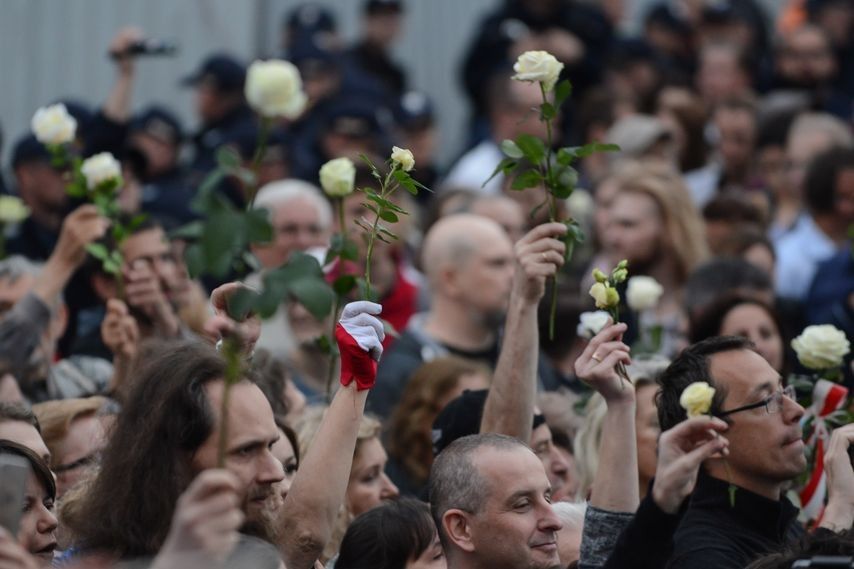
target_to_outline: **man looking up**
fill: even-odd
[[[742,337],[712,337],[689,347],[665,370],[659,380],[658,413],[662,431],[666,431],[687,418],[679,400],[683,390],[694,382],[705,381],[716,389],[710,413],[729,423],[725,435],[729,442],[729,453],[726,459],[714,457],[705,460],[686,513],[674,537],[674,550],[669,566],[676,568],[705,568],[742,567],[763,554],[778,550],[802,531],[795,519],[798,511],[782,493],[789,482],[805,470],[806,464],[800,421],[805,411],[796,401],[790,388],[784,388],[780,375],[755,351],[751,342]],[[734,503],[729,499],[729,484],[736,486]]]

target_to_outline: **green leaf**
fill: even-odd
[[[274,231],[270,221],[270,214],[268,210],[263,208],[259,209],[252,209],[245,212],[244,216],[246,231],[246,238],[249,243],[268,243],[272,241],[274,236]]]
[[[202,221],[194,221],[176,229],[170,233],[170,239],[180,239],[195,240],[201,237],[204,229],[204,225]]]
[[[620,150],[619,146],[615,144],[606,144],[597,142],[593,142],[583,146],[572,148],[575,157],[580,158],[589,156],[595,153],[606,152],[615,152]]]
[[[514,141],[509,139],[505,139],[501,144],[501,149],[504,154],[509,157],[517,160],[523,158],[524,154],[518,146]]]
[[[232,147],[228,145],[223,145],[216,151],[216,160],[218,165],[225,170],[233,170],[241,167],[242,163],[242,159],[236,150]]]
[[[349,294],[357,284],[355,275],[342,275],[335,279],[332,286],[334,291],[340,296],[345,296]]]
[[[554,100],[554,107],[559,108],[567,98],[571,95],[572,89],[572,85],[568,79],[564,79],[558,83],[555,87],[554,92],[555,95]]]
[[[556,159],[559,165],[568,166],[572,164],[577,157],[575,153],[573,148],[565,147],[558,150],[556,155]]]
[[[244,236],[246,232],[245,224],[241,215],[235,212],[228,211],[211,215],[205,225],[200,244],[202,249],[205,271],[215,276],[221,277],[225,276],[231,267],[233,261],[240,251],[245,243]]]
[[[316,318],[321,320],[330,314],[335,298],[335,294],[331,287],[321,278],[303,278],[291,282],[288,287],[289,291],[297,300],[301,304]]]
[[[542,183],[543,179],[542,175],[537,170],[531,169],[518,174],[511,185],[511,189],[516,190],[521,190],[532,187],[536,187]]]
[[[201,246],[198,244],[192,244],[185,249],[184,258],[189,274],[194,278],[201,276],[205,271],[204,257]]]
[[[540,121],[551,121],[556,115],[556,111],[555,106],[548,102],[545,102],[540,105]]]
[[[485,187],[487,183],[500,173],[506,174],[514,170],[517,165],[517,161],[511,158],[506,158],[501,160],[492,173],[483,183],[481,187]]]
[[[403,186],[412,196],[417,196],[418,192],[417,186],[414,181],[408,173],[402,170],[398,170],[393,171],[393,176],[401,186]]]
[[[554,179],[554,182],[549,189],[552,194],[559,199],[567,199],[575,189],[578,179],[577,171],[571,167],[561,167]]]
[[[244,321],[250,313],[254,311],[254,306],[259,296],[258,292],[247,287],[240,287],[227,299],[227,312],[230,318],[238,322]]]
[[[517,137],[516,142],[518,146],[528,160],[534,164],[539,164],[545,159],[546,153],[545,143],[540,139],[534,136],[526,134],[522,134]]]
[[[105,245],[101,243],[89,243],[85,248],[87,252],[93,256],[93,257],[103,261],[109,259],[109,251]]]
[[[380,217],[385,221],[391,223],[397,223],[399,220],[398,216],[394,212],[386,210],[380,210]]]

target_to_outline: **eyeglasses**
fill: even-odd
[[[773,393],[768,397],[758,402],[735,408],[731,410],[718,413],[717,416],[721,418],[738,412],[754,409],[764,406],[768,414],[775,414],[781,412],[783,407],[784,397],[796,402],[796,394],[794,386],[788,386]]]

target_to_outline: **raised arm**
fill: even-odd
[[[348,304],[344,309],[336,331],[336,338],[341,354],[341,387],[337,392],[323,419],[307,454],[302,461],[284,503],[281,518],[281,540],[278,546],[289,569],[311,569],[331,536],[348,485],[360,422],[362,418],[369,389],[375,384],[376,364],[382,353],[383,325],[375,316],[380,314],[381,305],[362,301]]]
[[[536,227],[519,240],[515,247],[516,265],[501,351],[484,409],[480,429],[482,433],[499,433],[515,437],[527,444],[531,437],[534,408],[537,386],[537,367],[539,351],[539,338],[537,320],[537,306],[544,293],[546,279],[555,275],[564,260],[565,245],[560,239],[566,232],[566,227],[560,223],[548,223]]]

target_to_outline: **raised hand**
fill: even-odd
[[[592,338],[582,353],[575,362],[575,369],[577,377],[599,392],[608,403],[621,400],[634,399],[634,387],[628,382],[623,382],[617,370],[617,365],[621,363],[628,366],[631,362],[630,348],[620,340],[627,327],[625,323],[607,326]]]
[[[385,336],[382,322],[376,316],[382,312],[381,305],[366,301],[358,301],[347,304],[344,308],[336,330],[336,338],[341,356],[341,382],[345,387],[355,380],[359,391],[372,388],[375,383],[377,363],[382,355],[382,342]]]
[[[230,282],[217,287],[211,294],[210,301],[215,313],[205,324],[205,332],[214,342],[227,337],[234,337],[241,343],[243,354],[251,355],[261,332],[261,321],[256,315],[250,314],[243,321],[238,322],[231,318],[228,311],[229,300],[240,288],[248,288],[242,282]]]
[[[728,440],[717,434],[726,431],[728,426],[722,419],[705,416],[699,416],[682,422],[661,435],[658,447],[658,461],[652,495],[655,502],[666,513],[675,514],[686,497],[691,494],[695,486],[699,469],[703,461],[717,454],[728,455]]]
[[[513,285],[515,293],[525,300],[534,303],[538,302],[544,293],[546,279],[555,275],[560,267],[564,264],[565,245],[560,239],[565,235],[567,230],[565,224],[553,222],[540,225],[531,230],[516,243],[515,248],[516,266]]]

